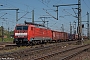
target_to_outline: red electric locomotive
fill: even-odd
[[[19,44],[29,44],[34,43],[43,42],[44,41],[45,42],[53,40],[52,39],[52,31],[49,29],[42,28],[35,25],[29,24],[25,24],[23,25],[19,24],[17,25],[16,25],[14,33],[14,43]]]

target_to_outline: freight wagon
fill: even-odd
[[[57,42],[66,41],[68,41],[68,33],[64,32],[52,31],[52,39]]]

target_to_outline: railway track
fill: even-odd
[[[17,48],[17,45],[10,42],[3,42],[1,43],[0,41],[0,51],[4,50],[8,50],[12,49]],[[67,44],[72,44],[72,42],[68,42]],[[73,43],[75,43],[74,41]]]
[[[89,49],[90,49],[90,45],[85,45],[81,46],[74,48],[62,51],[57,52],[50,54],[46,55],[33,59],[34,60],[68,60],[81,53]],[[60,57],[57,57],[58,56]]]
[[[4,50],[8,50],[16,48],[18,46],[15,44],[7,44],[3,45],[0,45],[0,51]]]
[[[90,60],[90,49],[89,49],[85,51],[80,54],[79,54],[73,58],[69,59],[70,60]]]
[[[5,53],[0,54],[0,58],[5,57],[6,58],[10,57],[16,59],[26,58],[27,56],[31,55],[31,59],[32,58],[36,55],[34,54],[39,54],[37,53],[42,52],[46,50],[47,52],[47,50],[51,50],[55,48],[57,45],[57,48],[61,47],[60,48],[65,45],[62,43],[63,44],[59,43],[56,43],[54,44],[46,44],[48,45],[44,44],[46,45],[41,45],[40,47],[40,44],[37,48],[37,46],[35,47],[34,45],[31,49],[31,47],[25,48],[21,50],[18,50]],[[66,46],[66,43],[65,44]]]
[[[44,57],[45,55],[45,57],[49,55],[50,56],[51,53],[51,57],[54,57],[56,55],[58,55],[58,52],[68,49],[69,47],[71,48],[75,47],[75,46],[71,46],[71,43],[73,42],[67,42],[69,43],[65,42],[61,42],[63,43],[59,43],[47,44],[34,46],[30,46],[26,48],[21,49],[8,52],[4,53],[0,53],[0,58],[5,57],[3,58],[8,58],[9,57],[15,60],[19,59],[23,60],[36,60],[40,59],[38,60],[42,59],[43,60],[42,57]],[[48,59],[46,58],[45,58],[46,60]],[[74,41],[73,43],[75,43]],[[69,45],[70,43],[70,46]],[[77,47],[77,44],[76,46]],[[48,52],[49,52],[49,53],[48,54]],[[55,52],[55,55],[54,54]],[[28,58],[29,59],[27,59],[27,58]],[[48,58],[49,58],[49,57],[48,57]]]
[[[51,54],[65,50],[69,48],[78,47],[76,46],[71,46],[61,45],[57,45],[53,47],[48,46],[50,47],[45,47],[41,49],[33,50],[32,52],[26,51],[29,53],[26,53],[26,56],[22,56],[24,57],[20,60],[38,60],[36,59],[41,58],[40,60],[43,60],[42,57],[46,56],[45,57],[48,55],[50,56],[50,54]],[[47,59],[46,58],[46,60],[47,60]]]

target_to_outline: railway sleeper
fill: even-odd
[[[68,60],[76,56],[77,55],[82,53],[83,52],[88,50],[89,49],[90,49],[90,47],[88,48],[86,48],[78,52],[72,54],[61,59],[62,60]]]
[[[62,51],[50,54],[37,58],[34,60],[40,60],[38,59],[43,60],[43,57],[45,59],[59,54],[67,52],[71,50],[72,50],[82,47],[87,46],[89,45],[86,45],[78,47],[75,48]],[[71,55],[70,57],[65,58],[63,59],[69,60],[67,58],[73,57]],[[76,53],[78,54],[82,52],[83,51]],[[82,50],[84,51],[88,50],[86,49]],[[89,46],[89,48],[90,48],[90,47]]]

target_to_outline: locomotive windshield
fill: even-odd
[[[16,30],[28,30],[28,26],[16,26]]]

